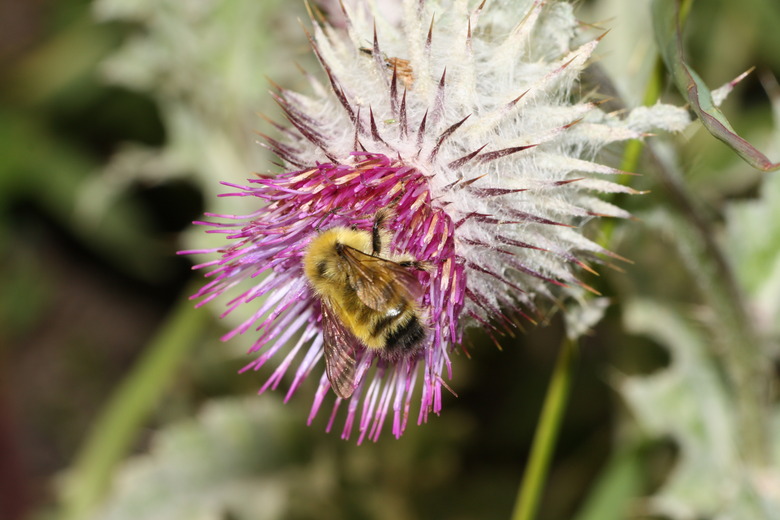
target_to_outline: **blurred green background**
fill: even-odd
[[[388,432],[379,443],[359,446],[324,432],[327,409],[309,427],[305,426],[315,382],[310,381],[284,406],[282,392],[254,395],[271,370],[239,376],[245,343],[218,341],[231,325],[216,319],[217,307],[190,312],[187,300],[200,276],[190,271],[192,260],[174,255],[180,249],[212,244],[189,224],[205,211],[220,211],[219,181],[240,182],[254,172],[273,168],[254,139],[253,130],[269,131],[257,112],[273,114],[266,77],[295,90],[308,88],[292,62],[317,72],[297,18],[307,19],[303,4],[282,1],[2,0],[0,8],[0,366],[0,519],[66,518],[67,511],[89,518],[395,518],[500,519],[509,517],[563,331],[560,317],[517,338],[506,338],[500,351],[477,330],[469,333],[471,359],[455,355],[455,397],[447,394],[442,415],[394,440]],[[707,310],[707,299],[692,287],[690,270],[651,221],[669,205],[657,180],[650,173],[634,182],[652,193],[620,201],[645,222],[617,222],[611,248],[635,262],[585,280],[616,301],[603,321],[581,343],[574,384],[539,519],[653,518],[640,498],[657,491],[681,457],[675,436],[651,434],[639,427],[616,389],[624,378],[663,369],[672,363],[671,346],[626,331],[620,304],[642,297],[676,308]],[[780,8],[774,0],[695,3],[689,29],[690,60],[710,86],[719,86],[753,65],[758,68],[731,96],[724,108],[737,130],[778,161],[780,145],[772,135],[772,108],[759,78],[780,77]],[[685,182],[717,229],[728,228],[731,204],[759,198],[762,178],[706,133],[695,129],[666,144],[685,173]],[[597,0],[580,3],[580,18],[614,29],[600,47],[602,63],[629,104],[638,104],[655,58],[645,1],[640,8]],[[70,497],[83,475],[73,470],[99,418],[126,376],[141,362],[162,366],[143,385],[148,404],[128,405],[139,422],[113,455],[131,462],[107,463],[105,478],[96,485],[98,512]],[[608,150],[608,161],[619,165],[622,150]],[[670,87],[664,99],[681,103]],[[168,353],[149,361],[152,349]],[[762,253],[776,259],[776,246]]]

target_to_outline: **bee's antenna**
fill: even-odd
[[[339,210],[341,209],[340,207],[336,207],[327,211],[327,212],[320,217],[318,222],[316,226],[315,227],[315,231],[319,233],[320,232],[322,228],[322,224],[329,216],[333,215],[337,215]]]

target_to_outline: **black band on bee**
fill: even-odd
[[[391,357],[406,355],[420,348],[425,337],[425,331],[416,315],[412,315],[406,323],[390,333],[387,337],[387,343],[386,350]]]
[[[371,331],[372,336],[381,336],[387,328],[391,326],[398,318],[398,316],[386,315],[375,322]]]
[[[405,302],[401,301],[398,305],[389,312],[374,322],[372,330],[372,336],[380,336],[384,334],[385,330],[394,325],[398,321],[404,317],[404,313],[407,311],[408,307]]]

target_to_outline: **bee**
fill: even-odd
[[[355,390],[356,354],[361,348],[377,351],[384,359],[398,360],[419,352],[426,337],[421,310],[417,302],[424,292],[416,273],[426,269],[426,265],[407,255],[395,256],[389,252],[390,234],[383,228],[389,212],[382,210],[376,214],[371,231],[345,227],[335,227],[322,232],[311,241],[303,257],[304,272],[314,293],[321,301],[326,372],[332,388],[341,399],[349,398]]]

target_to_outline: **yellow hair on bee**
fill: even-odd
[[[372,238],[370,233],[365,231],[342,227],[336,227],[328,230],[315,237],[309,245],[304,258],[304,270],[307,277],[310,281],[319,279],[318,271],[321,267],[320,262],[325,262],[328,269],[336,268],[339,259],[334,257],[336,250],[336,244],[346,245],[366,254],[371,254],[372,246]],[[328,272],[329,277],[338,273]]]
[[[315,293],[322,299],[329,302],[337,316],[362,343],[371,348],[378,348],[382,346],[381,338],[372,337],[367,328],[361,326],[362,322],[357,320],[354,313],[361,305],[356,292],[352,290],[343,259],[339,253],[340,247],[345,246],[370,255],[372,238],[369,232],[339,227],[327,230],[315,238],[310,244],[304,257],[304,271]]]

